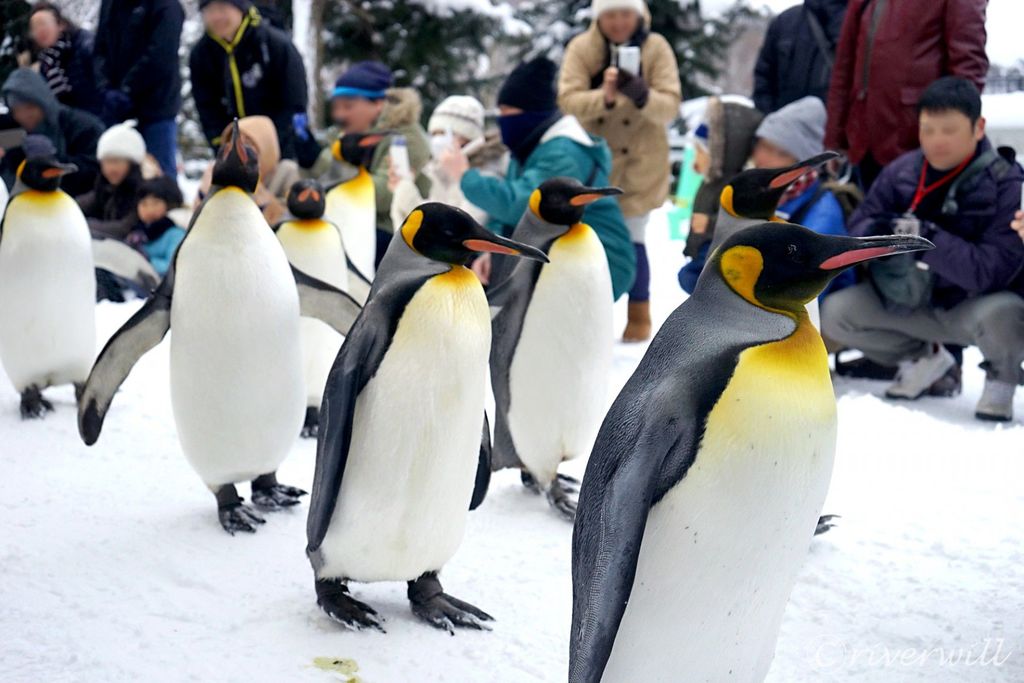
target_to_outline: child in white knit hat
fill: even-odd
[[[132,124],[122,123],[111,127],[102,134],[97,145],[97,157],[100,163],[100,174],[92,191],[76,198],[82,209],[93,232],[121,240],[125,238],[137,219],[135,212],[136,206],[136,195],[143,178],[141,168],[146,156],[146,147],[143,137]]]
[[[398,177],[393,166],[389,175],[389,185],[393,193],[391,216],[394,225],[401,225],[405,218],[420,204],[426,201],[442,202],[465,210],[481,223],[486,222],[486,213],[468,201],[463,194],[458,182],[454,182],[446,176],[439,162],[451,150],[460,149],[470,156],[470,161],[479,167],[488,157],[483,147],[493,151],[493,145],[485,142],[485,111],[483,105],[475,98],[468,96],[449,96],[438,105],[432,114],[427,127],[430,138],[431,160],[423,170],[432,183],[429,197],[423,197],[411,178]]]

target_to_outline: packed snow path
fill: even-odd
[[[465,542],[443,574],[446,590],[489,611],[497,620],[491,633],[460,632],[453,638],[413,618],[401,584],[356,585],[353,593],[381,611],[388,634],[348,632],[327,619],[315,605],[312,573],[304,555],[306,507],[269,515],[257,534],[229,537],[218,525],[214,500],[181,456],[170,409],[166,342],[141,360],[116,397],[98,446],[86,448],[77,437],[73,396],[69,386],[48,392],[58,411],[40,422],[20,422],[17,396],[4,376],[0,379],[0,681],[6,683],[122,681],[335,681],[349,678],[315,665],[336,660],[366,683],[565,681],[571,596],[569,572],[571,528],[507,471],[496,476],[484,506],[470,517]],[[842,514],[835,530],[815,539],[788,608],[769,682],[1022,681],[1024,672],[1024,427],[977,424],[970,415],[982,381],[976,353],[967,353],[964,397],[898,405],[879,399],[882,383],[839,381],[839,454],[825,512]],[[650,228],[656,317],[659,321],[683,298],[674,282],[680,244],[667,242],[662,219]],[[310,489],[316,444],[297,439],[280,480]],[[98,332],[101,344],[139,305],[100,305]],[[613,392],[626,380],[643,353],[643,347],[616,347]],[[565,471],[580,476],[584,462],[573,462]],[[1015,408],[1024,418],[1024,391]]]

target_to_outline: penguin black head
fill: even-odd
[[[59,190],[61,179],[64,175],[77,171],[77,165],[58,162],[54,156],[29,158],[20,164],[17,173],[17,178],[27,187],[33,190],[51,192]]]
[[[614,187],[604,188],[588,188],[575,179],[567,177],[556,177],[543,182],[530,196],[529,205],[534,214],[546,222],[556,225],[572,226],[581,221],[586,206],[605,197],[622,194],[622,190]]]
[[[290,189],[287,199],[287,207],[292,216],[299,219],[318,219],[323,216],[325,209],[325,198],[323,188],[316,180],[306,179],[295,182]]]
[[[387,136],[387,132],[377,132],[373,133],[353,133],[341,135],[332,145],[332,156],[337,161],[344,161],[354,166],[361,167],[368,167],[371,163],[377,145]]]
[[[239,128],[237,119],[235,119],[229,131],[224,137],[214,165],[212,177],[212,184],[221,187],[237,187],[247,192],[254,193],[259,182],[259,170],[257,154],[253,148],[245,143]]]
[[[712,257],[713,269],[705,268],[720,275],[733,291],[751,303],[764,309],[800,313],[806,303],[818,296],[836,275],[857,263],[894,254],[933,249],[935,245],[919,236],[895,235],[861,238],[821,235],[801,226],[786,223],[770,222],[743,229],[725,241]]]
[[[722,191],[720,201],[722,208],[729,214],[737,218],[759,219],[767,221],[773,218],[781,198],[791,184],[812,170],[839,156],[834,152],[826,152],[784,168],[772,169],[752,169],[744,171],[734,177]]]
[[[400,230],[401,236],[406,245],[419,254],[433,260],[458,265],[467,265],[478,253],[486,252],[525,257],[544,262],[549,261],[544,252],[531,246],[501,237],[485,229],[465,211],[442,203],[426,203],[421,205],[406,218]]]

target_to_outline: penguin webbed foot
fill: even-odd
[[[577,495],[579,490],[577,485],[569,484],[562,479],[562,475],[559,475],[549,486],[546,492],[546,496],[550,505],[570,521],[575,521],[577,506]]]
[[[219,509],[218,513],[221,524],[225,531],[233,536],[238,530],[254,534],[257,526],[265,523],[264,519],[258,515],[252,507],[240,502]]]
[[[371,628],[378,630],[382,633],[387,633],[381,624],[383,620],[373,608],[351,596],[346,583],[340,580],[328,579],[317,579],[315,585],[317,603],[327,616],[333,620],[352,630],[360,630]]]
[[[266,510],[277,510],[298,505],[302,496],[307,495],[307,492],[299,488],[282,484],[277,481],[275,472],[259,476],[252,483],[252,502],[256,507]]]
[[[54,408],[53,404],[44,398],[41,391],[37,386],[33,385],[25,389],[21,394],[20,413],[22,419],[40,419],[44,417],[47,412],[53,412]]]
[[[492,630],[486,622],[494,621],[493,617],[471,604],[444,593],[436,572],[428,572],[416,580],[408,582],[408,595],[413,613],[434,627],[445,630],[454,637],[456,627],[472,628],[478,630]]]
[[[312,438],[314,439],[318,437],[319,419],[319,409],[314,406],[308,406],[306,410],[306,414],[303,426],[300,432],[300,438]]]
[[[234,536],[236,531],[243,531],[254,534],[257,526],[266,522],[253,508],[243,503],[244,499],[239,496],[234,485],[229,484],[221,487],[214,492],[218,503],[218,514],[220,522],[225,531]]]
[[[833,519],[841,518],[841,515],[832,514],[828,515],[824,515],[820,516],[815,530],[814,535],[819,535],[825,533],[835,526],[832,522]]]
[[[532,474],[525,470],[521,470],[521,480],[524,487],[528,490],[538,495],[542,493],[542,489]]]

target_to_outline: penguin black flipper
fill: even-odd
[[[346,250],[346,256],[347,268],[349,276],[349,292],[356,301],[364,302],[368,299],[372,284],[370,280],[363,274],[351,259]]]
[[[322,402],[314,479],[307,522],[307,552],[316,565],[316,555],[326,533],[338,499],[351,441],[357,397],[377,371],[390,345],[405,307],[427,279],[435,275],[436,271],[422,274],[377,290],[349,331],[328,377]]]
[[[639,366],[612,405],[602,425],[587,466],[579,499],[572,546],[573,609],[570,645],[570,683],[599,683],[631,593],[648,513],[674,485],[684,477],[694,461],[703,435],[707,418],[731,378],[743,349],[788,336],[796,328],[793,320],[748,306],[718,279],[702,278],[703,302],[688,299],[666,320]],[[751,314],[763,318],[762,327],[749,324]]]
[[[362,308],[353,297],[329,284],[312,277],[292,266],[292,270],[296,283],[300,299],[300,312],[302,316],[319,319],[330,326],[343,336],[348,335]]]
[[[103,348],[90,373],[79,401],[78,423],[80,436],[87,445],[93,445],[99,437],[105,417],[115,393],[140,357],[160,343],[170,328],[171,301],[173,290],[174,271],[173,265],[157,289],[146,302],[114,335]]]
[[[122,241],[99,234],[93,232],[91,242],[94,265],[97,268],[109,271],[115,275],[130,281],[146,291],[151,291],[159,285],[161,278],[143,254]]]
[[[469,508],[471,511],[477,509],[483,502],[486,496],[491,477],[491,470],[492,447],[489,420],[486,412],[484,418],[478,466],[473,492]]]

